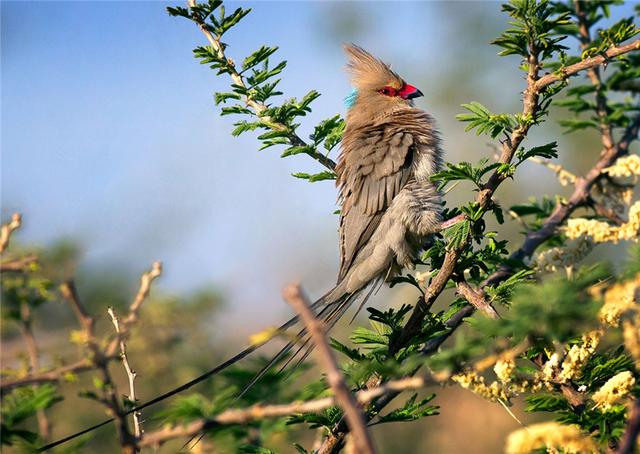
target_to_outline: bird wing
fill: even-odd
[[[351,267],[359,250],[368,242],[378,226],[385,211],[410,178],[414,144],[414,135],[387,123],[382,125],[373,125],[361,128],[356,131],[346,131],[343,141],[341,159],[336,170],[338,175],[337,182],[342,200],[342,207],[340,225],[340,247],[341,263],[339,280],[343,279]]]

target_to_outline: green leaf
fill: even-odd
[[[456,119],[463,122],[467,122],[470,124],[465,128],[465,132],[475,129],[478,136],[487,132],[493,139],[502,133],[510,133],[517,124],[513,116],[506,114],[493,114],[485,107],[481,104],[475,101],[468,104],[464,104],[461,106],[470,112],[456,115]]]
[[[254,51],[252,54],[245,58],[242,64],[242,68],[243,72],[265,61],[274,53],[278,50],[278,47],[261,46],[258,50]]]
[[[557,147],[558,145],[556,141],[554,141],[547,144],[540,146],[532,148],[526,151],[522,148],[516,153],[516,157],[522,162],[529,158],[534,157],[540,157],[546,159],[558,158],[558,154]]]
[[[319,173],[314,174],[310,174],[302,172],[293,173],[292,176],[298,178],[307,180],[310,182],[315,182],[327,180],[335,180],[336,176],[334,172],[330,171],[324,171]]]
[[[282,158],[299,154],[306,154],[313,153],[315,152],[314,148],[313,148],[309,146],[294,146],[286,149],[281,155]]]
[[[418,394],[414,394],[402,407],[394,410],[386,415],[380,415],[378,420],[382,423],[395,422],[404,422],[413,421],[428,416],[438,415],[439,406],[430,406],[427,404],[435,398],[435,394],[432,394],[423,399],[416,401]]]
[[[448,242],[448,248],[452,249],[456,249],[460,247],[468,241],[469,236],[471,228],[471,222],[466,219],[460,222],[459,222],[448,228],[444,231],[444,235]]]

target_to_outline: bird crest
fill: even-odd
[[[360,47],[354,44],[346,44],[344,49],[349,58],[347,65],[347,70],[351,75],[352,86],[358,91],[378,90],[381,87],[387,86],[392,86],[399,89],[403,86],[404,82],[402,78],[392,70],[389,66]]]

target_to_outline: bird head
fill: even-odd
[[[422,92],[412,85],[407,83],[386,64],[357,45],[351,44],[344,47],[349,59],[347,69],[351,76],[353,91],[344,101],[350,111],[358,111],[366,117],[377,116],[404,108],[413,106],[413,98],[423,96]]]

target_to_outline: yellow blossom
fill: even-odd
[[[249,343],[253,346],[257,346],[262,345],[270,340],[280,333],[277,327],[270,327],[257,333],[251,335],[249,339]]]
[[[511,357],[506,359],[498,360],[494,366],[494,371],[497,377],[501,383],[505,384],[509,384],[512,380],[513,375],[516,366],[514,361]]]
[[[619,373],[607,381],[597,392],[593,394],[592,399],[597,405],[599,407],[605,411],[609,409],[616,403],[625,398],[635,384],[635,379],[632,373],[628,371],[624,371]]]
[[[542,377],[544,381],[549,382],[555,379],[555,375],[557,374],[559,367],[560,363],[560,359],[558,353],[553,353],[547,362],[543,365],[542,372]]]
[[[536,424],[514,431],[508,436],[505,451],[508,454],[527,454],[545,447],[552,452],[557,449],[569,454],[578,453],[598,453],[599,451],[595,442],[589,437],[583,434],[578,425],[565,425],[555,422],[548,422]]]
[[[635,154],[631,154],[620,158],[614,163],[614,165],[603,170],[607,173],[612,177],[635,177],[640,176],[640,156]]]
[[[581,376],[583,367],[591,356],[595,351],[603,334],[601,330],[594,330],[583,335],[581,344],[572,346],[567,353],[565,358],[562,363],[560,372],[557,377],[558,382],[565,383]]]
[[[555,272],[559,269],[566,269],[571,267],[576,263],[580,261],[589,254],[593,248],[594,244],[590,237],[586,236],[582,236],[567,241],[563,247],[554,247],[538,253],[535,258],[531,262],[531,266],[540,272]]]
[[[619,326],[621,318],[623,315],[631,311],[638,311],[637,294],[640,289],[640,273],[633,278],[627,281],[614,284],[604,293],[604,303],[599,313],[599,317],[602,322],[608,325],[615,327]]]
[[[575,239],[585,236],[591,238],[595,243],[610,242],[616,243],[620,241],[637,241],[640,234],[640,201],[636,201],[630,208],[627,222],[619,226],[610,226],[607,222],[591,219],[578,218],[568,219],[564,234],[570,239]]]
[[[499,400],[508,401],[510,397],[508,390],[498,382],[492,382],[491,385],[486,385],[484,377],[480,376],[475,372],[471,371],[469,371],[453,375],[451,379],[462,387],[490,401],[495,402]]]

